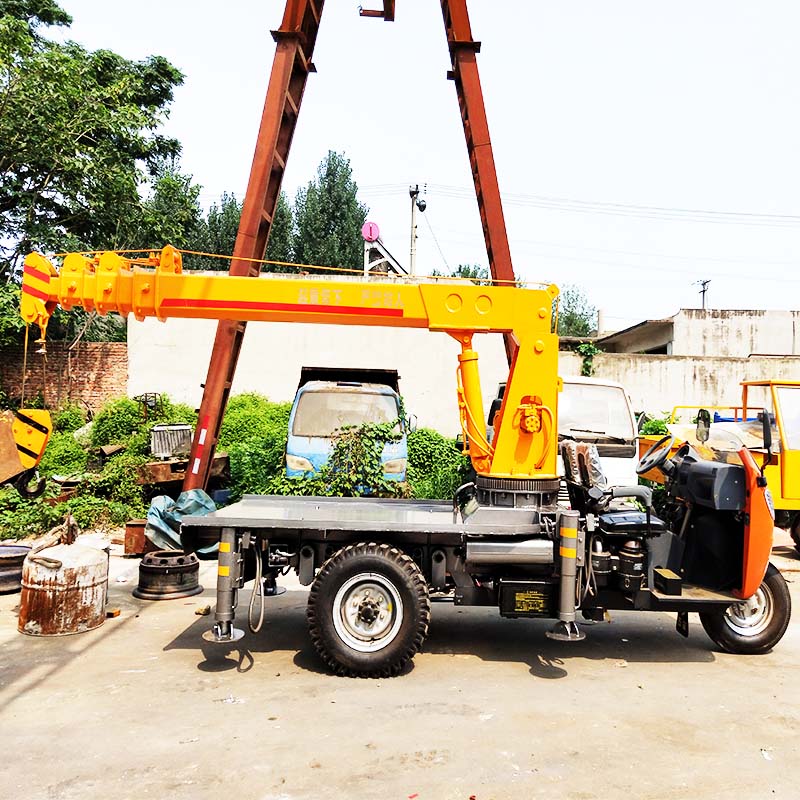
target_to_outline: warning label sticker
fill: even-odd
[[[548,603],[549,597],[547,593],[541,590],[533,589],[522,591],[518,591],[514,592],[514,611],[518,613],[546,613],[548,609]]]

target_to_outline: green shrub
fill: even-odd
[[[665,435],[669,432],[667,426],[667,421],[670,415],[666,415],[661,418],[650,418],[642,424],[639,432],[644,435]]]
[[[71,476],[83,473],[86,468],[88,455],[85,449],[77,442],[72,433],[68,432],[55,432],[51,436],[39,465],[39,470],[41,474],[49,476],[54,474]]]
[[[86,421],[86,416],[82,408],[76,404],[67,402],[53,415],[53,427],[54,431],[65,433],[70,433],[82,427]]]
[[[128,398],[122,398],[108,402],[94,419],[91,434],[91,445],[96,448],[113,444],[125,444],[130,436],[141,429],[146,423],[142,410],[138,402]]]
[[[288,429],[288,422],[292,403],[273,403],[262,395],[255,393],[244,393],[230,398],[220,430],[218,447],[224,450],[237,443],[243,443],[256,438],[274,438],[281,430],[285,436]]]
[[[270,479],[283,472],[287,433],[285,427],[281,430],[276,430],[264,437],[254,437],[246,441],[232,444],[227,448],[230,465],[230,486],[232,497],[238,498],[247,493],[267,493],[267,487]]]
[[[468,466],[468,460],[462,453],[454,439],[448,439],[432,429],[420,429],[409,434],[408,439],[409,458],[407,479],[415,498],[426,499],[450,499],[460,484],[464,482]]]

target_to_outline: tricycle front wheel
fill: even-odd
[[[700,613],[700,620],[707,634],[724,651],[735,654],[760,654],[768,652],[781,640],[788,626],[791,614],[791,600],[788,586],[778,569],[769,563],[764,579],[753,596],[722,610]]]

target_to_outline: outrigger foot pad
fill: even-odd
[[[212,628],[206,631],[202,634],[202,638],[208,642],[222,644],[240,641],[246,633],[242,630],[236,628],[229,622],[218,623],[214,624]]]
[[[584,640],[586,636],[578,627],[575,621],[568,622],[558,621],[552,629],[546,632],[546,636],[551,639],[559,641],[567,641],[571,642]]]

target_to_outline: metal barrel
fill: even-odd
[[[20,592],[21,586],[21,580],[23,563],[31,548],[27,546],[8,544],[0,544],[0,593]]]
[[[29,635],[50,636],[79,633],[99,627],[105,621],[105,608],[108,580],[108,553],[102,550],[78,543],[67,545],[57,545],[27,556],[23,566],[18,631]]]

